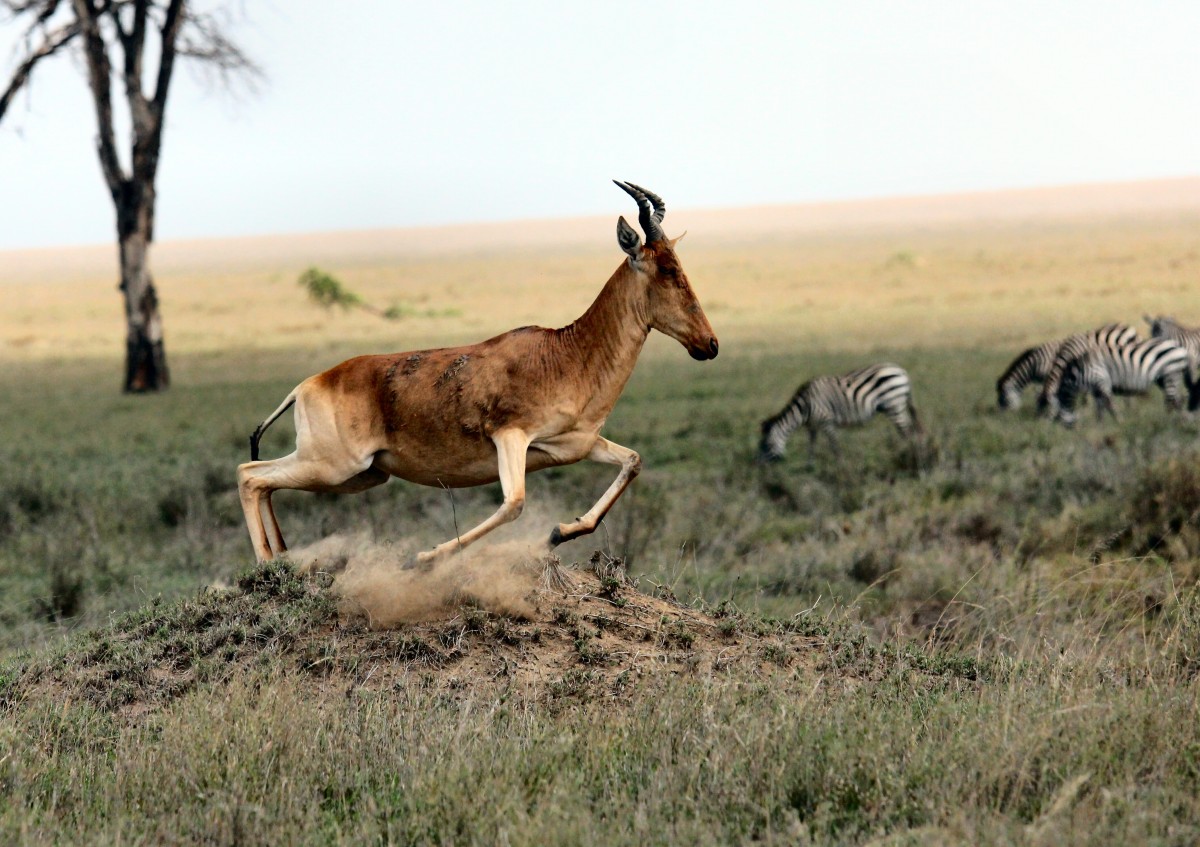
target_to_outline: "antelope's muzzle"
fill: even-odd
[[[714,359],[718,356],[719,345],[715,336],[708,339],[707,345],[702,344],[689,347],[689,355],[693,358],[701,361]]]

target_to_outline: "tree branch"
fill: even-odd
[[[98,124],[98,152],[105,178],[115,202],[120,206],[120,197],[127,180],[118,159],[114,134],[111,92],[111,66],[99,25],[101,11],[94,6],[92,0],[71,0],[84,38],[84,52],[88,69],[89,84],[92,89]]]
[[[176,54],[179,33],[186,16],[183,8],[185,0],[171,0],[161,30],[161,54],[159,70],[152,105],[154,111],[159,120],[159,126],[161,130],[161,118],[164,112]]]
[[[188,24],[181,32],[178,47],[178,55],[198,60],[204,65],[215,70],[222,82],[227,84],[230,78],[240,73],[251,80],[262,75],[261,68],[250,59],[225,33],[225,26],[215,15],[197,13],[189,9],[186,14]]]
[[[139,138],[153,133],[154,115],[142,89],[142,71],[148,0],[137,0],[134,4],[134,17],[131,31],[127,32],[120,27],[120,14],[115,10],[111,16],[117,23],[124,54],[124,78],[126,93],[136,134]]]
[[[7,9],[14,18],[26,13],[39,6],[43,7],[39,13],[37,22],[42,23],[52,15],[56,9],[60,0],[0,0],[0,5]]]
[[[80,31],[79,24],[72,22],[47,33],[41,45],[24,59],[14,72],[8,86],[0,97],[0,119],[1,121],[11,101],[27,82],[33,69],[39,61],[53,54],[72,40]]]
[[[145,201],[150,204],[149,217],[153,221],[154,188],[161,145],[164,112],[171,79],[179,32],[185,20],[185,0],[170,0],[160,31],[160,60],[153,100],[147,100],[141,89],[141,43],[136,58],[136,78],[128,72],[131,62],[128,51],[126,55],[126,87],[134,123],[134,134],[132,162],[134,180],[146,191]],[[134,33],[126,46],[127,52],[135,37],[144,41],[148,0],[136,0]]]

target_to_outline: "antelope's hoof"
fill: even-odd
[[[402,570],[414,570],[418,569],[424,571],[428,570],[441,558],[435,551],[422,551],[407,559],[401,567]]]
[[[548,543],[549,549],[553,549],[562,543],[565,539],[562,534],[560,527],[556,526],[551,532]]]

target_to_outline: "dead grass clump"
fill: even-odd
[[[328,582],[300,578],[287,565],[276,561],[244,573],[233,590],[205,590],[193,598],[168,605],[155,603],[112,621],[105,627],[85,633],[53,653],[21,661],[6,668],[7,689],[0,698],[42,696],[62,700],[81,699],[101,709],[140,712],[169,701],[200,683],[224,679],[237,666],[264,663],[296,649],[303,636],[332,619],[336,611],[327,594]]]
[[[1194,453],[1176,457],[1151,465],[1142,472],[1130,498],[1128,507],[1130,546],[1136,555],[1155,554],[1174,561],[1196,558],[1200,553],[1200,455]]]

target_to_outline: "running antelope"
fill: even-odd
[[[480,525],[417,556],[418,563],[431,562],[464,547],[520,515],[525,500],[525,473],[586,460],[621,466],[618,475],[589,512],[552,530],[548,548],[593,531],[641,469],[639,454],[598,434],[628,380],[651,328],[678,340],[697,361],[716,358],[719,344],[673,249],[679,239],[668,239],[661,226],[666,206],[657,195],[630,183],[615,182],[636,200],[645,240],[620,216],[616,238],[627,256],[581,318],[565,328],[522,327],[471,346],[356,357],[301,382],[250,437],[251,461],[238,467],[239,494],[257,559],[265,562],[287,549],[271,503],[271,493],[282,488],[352,494],[380,485],[392,476],[428,486],[465,487],[501,482],[503,505]],[[262,432],[294,404],[296,451],[276,460],[257,461]]]

